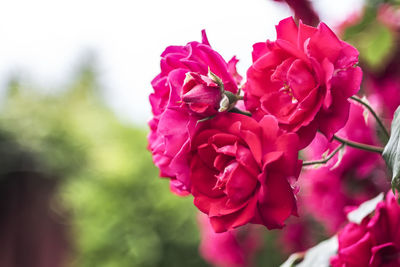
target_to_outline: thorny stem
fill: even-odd
[[[365,144],[352,141],[344,139],[335,135],[332,138],[348,146],[356,148],[363,150],[374,152],[382,154],[383,152],[383,148],[381,147],[370,145]]]
[[[371,106],[358,97],[356,96],[351,96],[350,98],[355,101],[359,103],[368,109],[368,110],[373,116],[381,128],[383,132],[384,133],[386,138],[389,139],[390,135],[389,131],[386,128],[382,121],[376,113]]]
[[[307,161],[303,162],[302,166],[307,166],[321,164],[325,164],[337,154],[337,152],[338,152],[345,147],[345,144],[343,143],[338,147],[330,154],[326,157],[323,158],[319,160],[313,161]]]

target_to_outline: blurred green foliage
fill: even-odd
[[[377,73],[381,72],[393,58],[393,56],[398,48],[399,40],[397,32],[386,25],[379,17],[379,9],[385,4],[396,6],[400,4],[400,0],[367,0],[360,18],[355,15],[350,19],[350,23],[343,33],[343,39],[356,47],[359,51],[360,61],[363,69]]]
[[[0,129],[13,139],[15,143],[33,156],[35,163],[28,166],[36,171],[48,173],[60,181],[59,200],[64,208],[60,212],[67,210],[71,223],[70,228],[74,250],[71,254],[71,266],[199,266],[207,266],[198,254],[198,245],[199,239],[195,216],[195,209],[190,198],[180,198],[170,193],[167,180],[161,180],[146,148],[146,134],[144,130],[122,124],[103,102],[93,66],[87,62],[80,69],[75,80],[64,89],[54,94],[47,94],[23,84],[16,79],[10,81],[7,95],[1,106],[0,119]]]

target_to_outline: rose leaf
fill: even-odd
[[[384,149],[383,153],[383,157],[385,160],[388,167],[392,174],[392,188],[399,191],[400,187],[400,105],[395,112],[391,127],[391,134],[389,140]]]

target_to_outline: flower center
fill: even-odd
[[[223,171],[216,175],[215,176],[217,179],[217,181],[213,189],[217,189],[222,190],[224,189],[226,184],[231,178],[234,172],[238,166],[239,164],[235,161],[233,161],[230,163],[225,167]]]
[[[281,93],[289,95],[291,97],[291,101],[293,105],[294,104],[298,103],[298,101],[294,96],[292,88],[286,83],[288,82],[285,82],[281,88],[280,87],[279,92],[281,92]]]

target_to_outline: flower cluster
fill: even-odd
[[[160,170],[160,176],[169,178],[172,191],[180,195],[193,194],[195,207],[207,215],[215,232],[225,232],[249,223],[261,224],[269,229],[282,228],[286,219],[297,214],[296,193],[298,189],[296,184],[303,162],[297,158],[299,150],[309,145],[319,130],[329,139],[347,123],[350,105],[347,99],[359,90],[362,74],[358,66],[358,50],[340,40],[323,22],[316,28],[301,23],[297,26],[292,18],[286,18],[277,25],[277,40],[273,42],[256,43],[253,47],[253,63],[248,70],[246,83],[241,85],[242,78],[236,71],[236,57],[226,62],[210,45],[203,31],[203,42],[191,42],[184,46],[170,46],[161,55],[161,73],[151,82],[155,92],[149,96],[154,116],[150,122],[149,147],[155,164]],[[236,105],[246,108],[240,111]]]

